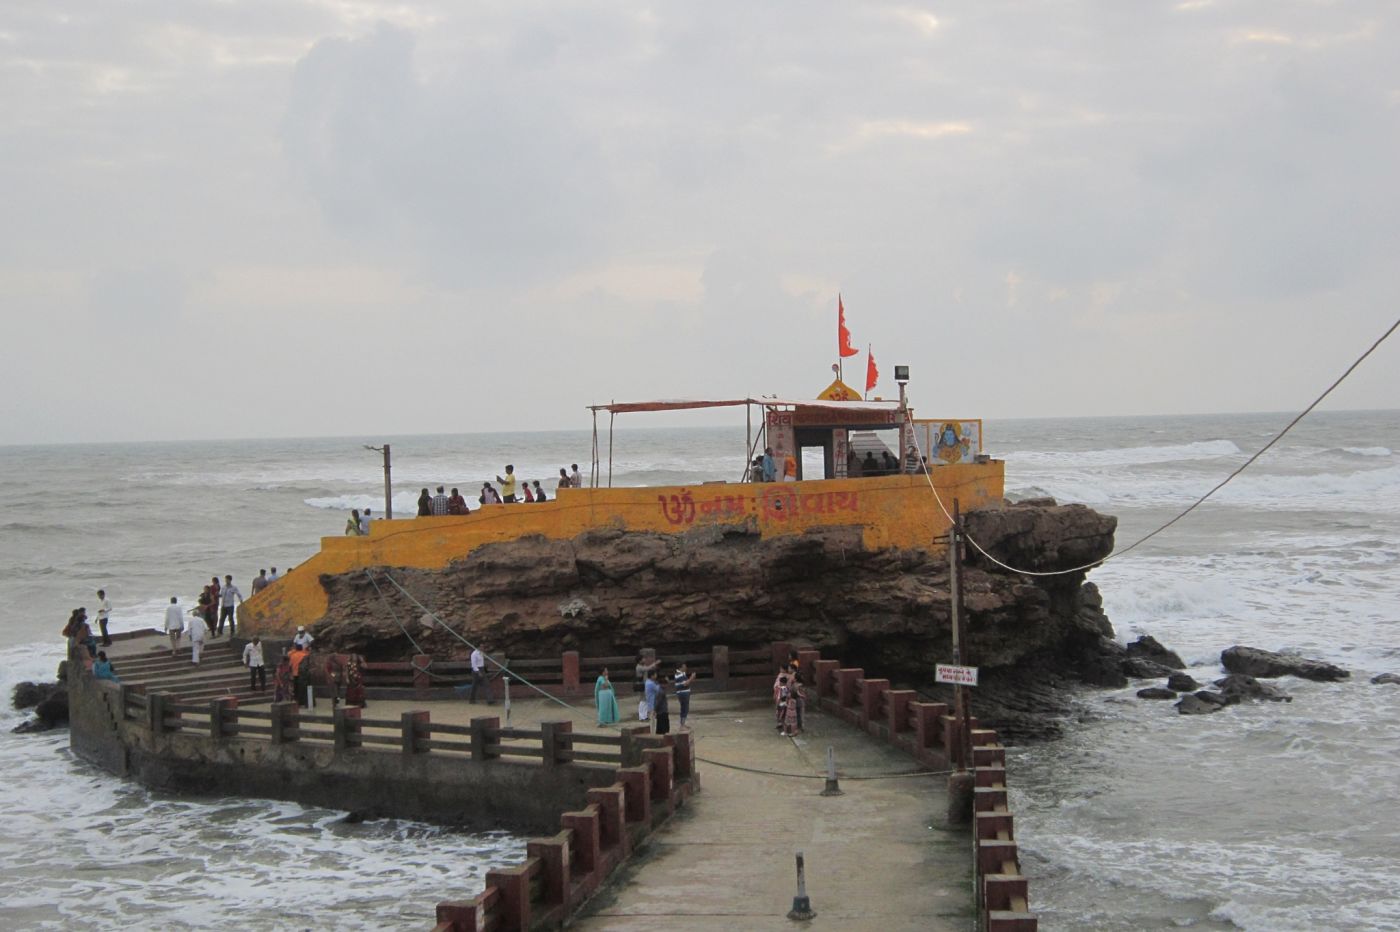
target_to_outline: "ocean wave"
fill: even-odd
[[[1380,446],[1372,447],[1344,447],[1340,448],[1343,453],[1355,456],[1368,457],[1388,457],[1393,455],[1392,450],[1386,447]]]
[[[1173,445],[1158,445],[1079,451],[1020,451],[1001,454],[1008,463],[1029,464],[1072,464],[1110,466],[1115,465],[1139,465],[1218,458],[1241,454],[1241,450],[1234,442],[1227,439],[1213,439]]]

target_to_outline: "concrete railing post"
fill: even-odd
[[[910,730],[909,707],[918,695],[915,690],[892,690],[886,693],[887,711],[887,726],[891,738]]]
[[[581,673],[580,666],[580,655],[578,651],[565,651],[562,656],[562,683],[564,694],[570,696],[581,693],[580,684]]]
[[[561,826],[573,835],[574,864],[579,874],[591,874],[598,866],[602,844],[600,831],[601,825],[599,806],[591,805],[584,810],[577,812],[564,813],[561,817]]]
[[[820,658],[820,650],[810,649],[800,649],[798,653],[799,667],[802,681],[805,685],[815,686],[816,665]]]
[[[471,753],[472,759],[482,761],[499,758],[499,739],[500,721],[499,717],[473,717],[470,722],[471,732]]]
[[[428,671],[432,661],[432,657],[428,655],[415,655],[412,659],[412,670],[413,684],[416,699],[428,699],[431,686],[431,678]]]
[[[835,676],[836,672],[840,667],[840,662],[836,660],[819,660],[814,663],[814,676],[817,695],[818,699],[829,696],[834,696],[836,691]]]
[[[714,687],[718,690],[727,690],[729,685],[729,647],[717,645],[712,647],[712,656],[711,665]]]
[[[625,791],[625,816],[627,824],[640,823],[650,828],[651,822],[650,768],[640,766],[619,768],[617,772],[618,778]]]
[[[210,737],[216,741],[221,741],[227,737],[237,723],[237,715],[238,701],[236,697],[228,696],[210,700],[209,708],[210,724]]]
[[[428,752],[426,744],[430,734],[430,713],[425,710],[416,710],[401,713],[401,749],[404,754],[416,754]]]
[[[624,785],[616,784],[610,787],[589,789],[585,795],[589,804],[597,807],[599,814],[599,835],[601,848],[608,851],[617,845],[624,853],[628,848],[626,828],[626,793]]]
[[[673,775],[673,748],[649,748],[643,751],[643,759],[649,772],[650,792],[654,808],[658,805],[669,807],[672,797]]]
[[[148,694],[147,703],[148,729],[155,735],[163,734],[165,730],[165,709],[166,693],[157,692]]]
[[[886,679],[864,679],[861,683],[861,708],[859,723],[862,728],[867,728],[872,722],[882,722],[885,718],[882,707],[883,696],[889,690],[890,682]]]
[[[334,743],[337,751],[358,748],[362,746],[361,735],[361,727],[362,709],[358,707],[340,707],[333,710],[333,721]]]
[[[542,760],[544,767],[551,767],[569,763],[571,759],[572,741],[572,721],[566,720],[541,722],[543,752]]]
[[[689,732],[678,732],[671,736],[674,740],[674,781],[679,782],[690,780],[694,773],[694,747],[693,734]]]
[[[623,767],[633,767],[638,766],[642,763],[643,738],[650,737],[650,726],[643,724],[631,724],[624,726],[620,729],[622,742],[621,751],[621,759]]]
[[[841,668],[836,671],[836,684],[835,695],[838,705],[844,708],[850,708],[855,702],[857,698],[857,682],[865,676],[862,668]]]
[[[531,912],[529,894],[529,871],[528,865],[501,869],[487,872],[486,885],[495,887],[501,892],[500,923],[498,928],[506,932],[529,932]]]
[[[271,720],[271,743],[278,744],[293,742],[298,740],[299,706],[294,702],[275,702],[270,706]]]
[[[569,836],[565,831],[549,839],[536,839],[527,841],[527,858],[538,858],[542,866],[542,891],[544,903],[550,906],[561,905],[567,902],[571,881]]]

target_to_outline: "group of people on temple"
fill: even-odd
[[[527,480],[517,477],[513,464],[506,464],[504,474],[495,476],[496,486],[489,481],[484,482],[477,497],[479,506],[502,504],[546,502],[550,498],[540,480]],[[438,485],[434,494],[426,487],[422,488],[417,503],[417,517],[463,515],[470,513],[469,503],[457,487],[452,487],[449,495],[445,485]],[[568,469],[560,466],[556,489],[584,487],[585,483],[576,463]],[[368,534],[368,521],[361,523],[357,510],[347,522],[346,534]]]

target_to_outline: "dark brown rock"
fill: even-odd
[[[1136,678],[1157,678],[1168,677],[1174,672],[1172,668],[1147,658],[1139,656],[1128,656],[1122,661],[1121,668],[1126,676]]]
[[[1400,674],[1392,673],[1384,673],[1374,677],[1369,681],[1373,684],[1395,684],[1400,685]]]
[[[1219,711],[1224,708],[1223,704],[1203,700],[1196,694],[1186,694],[1178,701],[1175,706],[1180,714],[1189,715],[1209,714]]]
[[[1138,698],[1157,700],[1173,700],[1177,698],[1177,693],[1170,689],[1162,687],[1150,687],[1138,690],[1136,694]]]
[[[13,688],[12,699],[14,709],[22,710],[35,707],[55,693],[64,690],[65,686],[61,683],[36,683],[27,681],[16,684]]]
[[[1227,672],[1245,674],[1255,677],[1274,677],[1288,675],[1319,681],[1333,681],[1350,678],[1349,671],[1325,662],[1243,646],[1234,646],[1222,652],[1221,661]]]
[[[1254,677],[1244,674],[1231,674],[1221,679],[1215,680],[1214,684],[1231,705],[1247,699],[1286,702],[1291,702],[1292,698],[1273,685],[1261,683]]]
[[[1126,651],[1129,657],[1146,659],[1171,670],[1183,670],[1186,665],[1182,660],[1179,655],[1163,646],[1153,636],[1145,635],[1126,645]]]
[[[1177,672],[1168,677],[1167,684],[1167,688],[1180,692],[1191,692],[1200,688],[1200,684],[1196,681],[1190,675],[1183,672]]]
[[[763,540],[753,526],[700,528],[682,535],[596,530],[564,542],[535,537],[488,545],[438,571],[393,569],[392,577],[458,633],[512,658],[553,657],[568,649],[595,656],[624,653],[646,646],[690,653],[720,643],[738,650],[784,640],[807,643],[833,656],[924,687],[934,664],[952,659],[947,557],[919,551],[866,549],[861,527],[826,528]],[[1005,571],[972,550],[961,574],[969,640],[964,661],[988,671],[1026,671],[1011,678],[1025,687],[1047,675],[1111,686],[1126,685],[1120,666],[1124,654],[1102,609],[1102,597],[1081,571],[1060,576],[1030,577]],[[374,570],[380,592],[363,572],[320,577],[329,597],[327,615],[313,628],[318,648],[359,653],[372,661],[405,659],[415,651],[400,622],[425,651],[440,659],[465,658],[470,649],[449,631],[419,624],[423,611]],[[1008,506],[966,514],[969,531],[997,558],[1038,571],[1099,561],[1111,551],[1116,520],[1085,507],[1049,504]]]

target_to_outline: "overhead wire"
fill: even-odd
[[[1116,550],[1101,559],[1070,568],[1048,571],[1037,571],[1013,566],[992,555],[982,544],[964,530],[959,529],[959,536],[990,562],[1004,569],[1021,575],[1037,577],[1050,577],[1085,571],[1122,556],[1133,550],[1179,522],[1248,468],[1277,443],[1329,395],[1369,356],[1400,327],[1398,318],[1371,346],[1352,362],[1342,374],[1263,446],[1217,484],[1168,521],[1126,546]],[[950,524],[956,523],[933,482],[930,470],[925,464],[922,471],[937,503]],[[926,464],[925,452],[919,445],[917,431],[911,431],[921,462]]]

